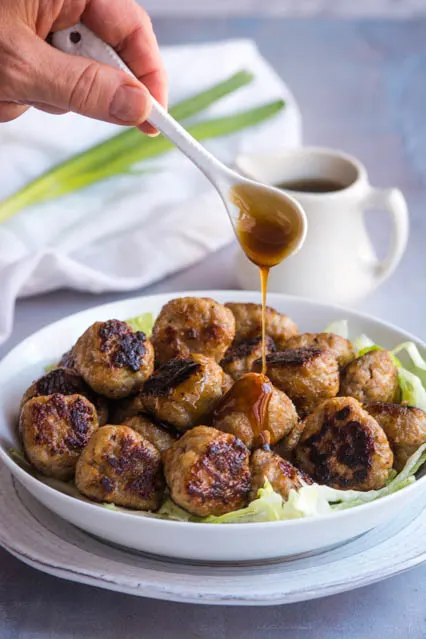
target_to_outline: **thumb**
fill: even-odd
[[[36,36],[32,35],[30,40],[26,39],[25,46],[30,55],[26,56],[26,62],[21,69],[19,64],[12,65],[20,77],[12,80],[19,95],[17,99],[28,104],[37,103],[56,108],[76,112],[89,117],[114,123],[136,126],[144,122],[149,115],[151,108],[151,97],[147,89],[139,81],[120,71],[87,58],[66,54],[54,48]],[[20,51],[21,59],[24,53]]]

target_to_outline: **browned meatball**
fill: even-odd
[[[214,428],[199,426],[187,432],[163,454],[165,476],[173,501],[184,509],[198,516],[221,515],[239,509],[247,504],[250,488],[249,451],[242,442],[231,434],[220,432]]]
[[[383,429],[388,439],[394,454],[394,466],[397,471],[402,470],[408,459],[422,444],[426,443],[426,413],[422,410],[418,408],[382,402],[373,402],[366,405],[366,409],[370,415],[372,415]]]
[[[186,357],[193,353],[199,353],[212,358],[219,362],[232,342],[235,334],[235,321],[231,312],[221,304],[209,298],[185,297],[171,300],[163,307],[154,324],[152,338],[155,350],[156,360],[160,365],[175,357]]]
[[[118,425],[123,423],[128,419],[140,413],[144,413],[145,409],[141,395],[133,396],[119,400],[109,402],[109,423]]]
[[[73,478],[77,460],[92,435],[98,429],[98,421],[95,408],[86,398],[80,395],[67,395],[54,394],[45,396],[34,397],[25,403],[20,414],[20,430],[26,455],[35,468],[44,475],[63,480],[69,480]]]
[[[342,489],[368,490],[382,488],[388,478],[393,461],[393,455],[388,441],[384,432],[375,419],[371,417],[353,397],[340,397],[325,401],[306,419],[305,426],[296,453],[300,467],[319,483]]]
[[[261,336],[262,328],[262,305],[253,303],[233,303],[229,302],[225,306],[231,310],[235,318],[236,326],[235,341],[237,342],[243,339]],[[296,325],[287,315],[283,314],[268,306],[266,309],[266,333],[277,343],[283,342],[299,332]]]
[[[332,333],[303,333],[292,337],[284,343],[277,344],[278,350],[284,350],[288,348],[294,349],[304,347],[312,347],[330,350],[335,357],[340,368],[342,368],[356,357],[356,352],[352,343],[347,339]]]
[[[97,412],[99,425],[106,424],[108,417],[108,404],[105,398],[97,394],[89,387],[81,376],[74,370],[63,368],[58,368],[50,371],[34,382],[25,392],[21,402],[21,408],[25,402],[34,397],[56,394],[67,395],[73,395],[78,394],[87,398],[95,407]]]
[[[397,368],[393,362],[388,351],[382,350],[372,351],[356,359],[347,365],[342,372],[340,383],[340,390],[339,394],[342,396],[352,396],[362,403],[373,401],[396,402],[399,398],[399,390],[398,373]]]
[[[251,371],[253,363],[262,356],[262,336],[252,338],[246,338],[238,342],[234,342],[227,350],[224,357],[220,363],[223,368],[235,381],[245,374]],[[265,341],[267,354],[275,352],[275,345],[273,340],[268,334]]]
[[[77,369],[89,385],[98,393],[112,399],[124,398],[139,391],[147,378],[151,375],[154,367],[154,350],[152,344],[141,331],[134,332],[127,323],[117,320],[110,320],[105,322],[96,322],[80,337],[74,348]]]
[[[290,349],[280,352],[267,355],[267,375],[275,386],[288,395],[295,405],[298,412],[302,417],[308,414],[321,402],[337,395],[339,388],[339,373],[336,359],[330,351],[312,347]],[[261,360],[256,360],[252,370],[261,370]]]
[[[292,461],[295,456],[295,451],[300,439],[305,426],[305,420],[299,420],[291,431],[275,445],[273,450],[280,456],[288,460]]]
[[[128,418],[122,423],[138,432],[142,437],[154,445],[160,453],[162,453],[169,448],[176,440],[176,433],[165,425],[160,423],[156,423],[146,415],[138,414]]]
[[[284,500],[288,498],[291,489],[298,490],[304,485],[313,483],[310,477],[299,470],[289,462],[283,459],[276,453],[259,449],[252,453],[250,463],[250,467],[252,479],[250,496],[250,500],[254,500],[257,496],[258,490],[263,487],[266,479],[268,480],[274,491],[280,494]]]
[[[172,425],[179,431],[184,431],[202,422],[213,410],[222,396],[225,373],[219,365],[211,358],[198,354],[194,354],[188,357],[174,359],[159,367],[145,384],[141,396],[146,412],[153,415],[157,420],[166,422]]]
[[[164,483],[160,453],[151,443],[130,427],[120,425],[116,426],[107,425],[99,429],[91,439],[77,462],[75,481],[77,487],[80,492],[92,500],[111,503],[121,506],[139,510],[157,510],[161,504],[164,493]]]
[[[292,401],[282,392],[275,388],[267,377],[261,374],[248,373],[237,381],[223,398],[214,412],[212,420],[214,427],[222,431],[232,433],[243,441],[246,446],[251,449],[263,445],[265,438],[269,439],[271,445],[275,444],[291,430],[297,422],[298,417]]]
[[[76,360],[74,351],[74,347],[72,347],[72,348],[63,354],[57,365],[58,367],[70,369],[75,370],[76,368]]]

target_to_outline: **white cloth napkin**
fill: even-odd
[[[93,292],[136,289],[192,264],[232,241],[233,232],[219,197],[200,172],[176,150],[150,161],[148,173],[120,177],[95,185],[76,194],[27,209],[0,225],[0,343],[9,336],[13,325],[13,311],[16,298],[64,287]],[[253,43],[244,39],[217,43],[164,48],[162,52],[170,80],[171,104],[225,79],[234,72],[245,69],[254,73],[255,81],[216,103],[200,115],[199,119],[230,114],[282,97],[286,102],[286,108],[265,123],[232,135],[206,142],[206,147],[230,165],[239,153],[281,148],[300,144],[301,133],[300,114],[294,99],[286,86],[261,56]],[[0,199],[12,193],[51,166],[115,133],[120,128],[72,114],[54,116],[30,110],[14,122],[0,125]]]

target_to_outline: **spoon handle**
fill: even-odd
[[[188,157],[206,176],[217,188],[221,182],[226,184],[230,183],[233,172],[229,169],[209,152],[194,138],[152,97],[152,109],[148,121]],[[78,23],[72,27],[56,32],[52,36],[52,45],[67,53],[87,57],[124,71],[135,78],[135,76],[115,51],[82,23]],[[221,175],[225,180],[220,180]]]

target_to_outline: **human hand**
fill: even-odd
[[[145,133],[152,134],[157,131],[146,121],[151,109],[150,93],[165,107],[167,100],[167,80],[150,20],[145,11],[132,0],[0,0],[0,122],[10,121],[22,114],[30,106],[55,114],[73,111],[94,118],[118,124],[137,126]],[[70,27],[80,20],[102,39],[113,47],[138,79],[135,79],[124,72],[83,57],[69,55],[55,49],[44,40],[50,32]]]

